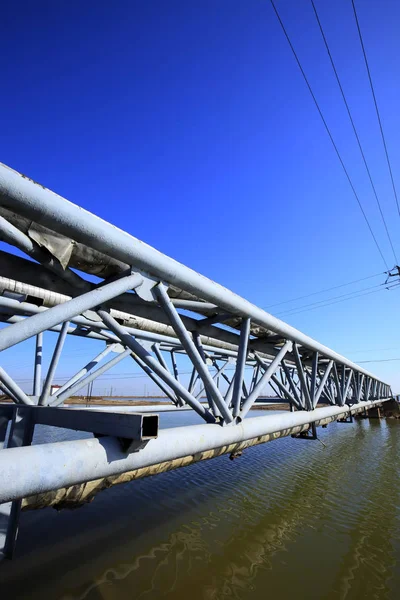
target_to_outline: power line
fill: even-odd
[[[357,298],[361,296],[369,295],[383,290],[380,289],[379,289],[371,291],[352,296],[351,297],[338,300],[317,306],[307,308],[290,313],[288,316],[296,315],[305,312],[311,311],[320,308],[328,307],[328,306]]]
[[[374,103],[378,121],[383,144],[391,180],[394,195],[399,215],[400,217],[400,208],[395,184],[390,161],[381,119],[374,88],[368,62],[358,18],[354,0],[352,0],[352,4],[356,23],[360,41],[363,54],[368,76],[369,81]]]
[[[333,146],[340,163],[344,172],[358,204],[373,239],[381,257],[388,271],[390,270],[382,252],[362,205],[342,158],[325,119],[309,82],[287,32],[277,10],[273,0],[270,0],[271,3],[284,34],[290,47],[310,93],[323,123]]]
[[[346,109],[355,135],[359,148],[371,185],[380,213],[392,251],[395,259],[395,263],[398,264],[398,261],[394,247],[388,228],[382,209],[381,205],[371,174],[361,143],[344,91],[331,53],[327,41],[316,7],[313,0],[311,0],[317,22],[319,26],[324,43],[333,69]]]
[[[297,311],[292,312],[287,316],[290,316],[304,312],[317,309],[322,308],[338,303],[354,299],[359,297],[368,295],[383,291],[383,289],[391,289],[391,287],[387,287],[386,288],[374,289],[373,291],[369,291],[354,295],[350,297],[346,298],[339,299],[325,304],[320,304],[319,306],[315,306],[302,309]],[[397,287],[397,283],[396,285],[392,287]]]
[[[306,304],[301,306],[286,310],[277,314],[277,316],[290,313],[303,309],[321,304],[349,296],[353,296],[355,294],[373,289],[379,288],[386,284],[382,283],[364,288],[360,290],[357,290],[336,296],[335,296],[318,301]]]
[[[349,355],[347,354],[364,353],[375,352],[379,351],[382,352],[390,350],[397,350],[400,348],[396,347],[392,347],[388,348],[382,348],[366,349],[362,349],[354,351],[348,351],[344,352],[343,350],[343,354]]]
[[[385,272],[382,272],[352,281],[318,291],[314,292],[298,297],[270,305],[262,308],[270,308],[278,306],[289,303],[316,295],[318,295],[330,291],[344,287],[357,283],[379,276],[387,273]]]
[[[374,363],[381,362],[400,361],[400,358],[392,358],[388,359],[382,359],[363,361],[358,361],[358,364]]]

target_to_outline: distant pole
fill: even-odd
[[[39,396],[41,389],[41,368],[42,362],[43,340],[43,332],[37,334],[36,338],[35,361],[34,370],[33,393],[34,396]]]

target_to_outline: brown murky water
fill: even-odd
[[[247,450],[242,457],[232,462],[225,457],[115,488],[103,493],[90,505],[73,512],[57,512],[52,509],[23,514],[16,560],[0,564],[0,598],[6,600],[17,598],[40,600],[120,600],[164,598],[182,600],[234,598],[246,600],[262,600],[266,598],[357,599],[398,599],[400,595],[400,421],[363,421],[352,424],[334,424],[319,432],[326,447],[316,441],[303,441],[287,438]],[[163,420],[169,426],[176,426],[171,414]]]

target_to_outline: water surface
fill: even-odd
[[[0,564],[0,597],[9,600],[20,598],[36,600],[119,600],[163,598],[185,600],[232,598],[254,600],[270,598],[360,599],[398,599],[400,586],[400,423],[395,421],[360,420],[352,424],[334,424],[318,430],[325,447],[319,441],[304,441],[286,438],[246,450],[241,458],[231,461],[225,456],[115,488],[102,493],[89,505],[77,510],[57,512],[53,509],[23,513],[16,559]],[[164,427],[198,422],[196,416],[185,413],[178,416],[165,414],[161,417]]]

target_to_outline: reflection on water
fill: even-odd
[[[23,514],[17,560],[5,563],[0,568],[0,598],[30,598],[34,600],[115,600],[164,598],[192,600],[230,598],[260,600],[267,597],[288,598],[342,599],[346,598],[397,599],[400,586],[400,494],[399,468],[400,422],[359,421],[353,424],[334,424],[319,432],[325,444],[287,438],[249,449],[233,463],[224,457],[114,488],[102,494],[90,505],[73,512],[57,512],[52,509]]]

